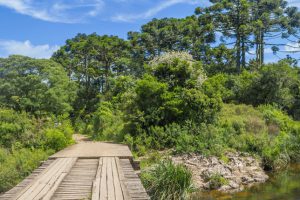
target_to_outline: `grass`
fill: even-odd
[[[24,178],[30,174],[33,170],[39,166],[41,161],[46,160],[51,153],[54,153],[51,151],[35,150],[23,149],[15,150],[10,152],[0,147],[0,193],[6,191],[14,186],[20,182]]]
[[[223,186],[224,185],[228,185],[228,180],[221,175],[219,174],[214,174],[212,175],[208,178],[209,184],[210,189],[217,189]]]
[[[141,177],[144,185],[146,188],[152,200],[177,200],[186,199],[193,190],[192,181],[192,175],[190,171],[186,167],[182,165],[175,165],[169,160],[162,161],[147,172],[143,172]]]

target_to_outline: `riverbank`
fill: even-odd
[[[215,190],[225,192],[238,192],[243,190],[247,187],[254,185],[254,184],[263,183],[267,181],[269,177],[268,176],[263,169],[261,162],[257,159],[253,157],[248,154],[242,153],[226,153],[223,157],[219,158],[214,156],[207,157],[200,155],[192,154],[188,154],[172,157],[173,162],[176,164],[182,164],[186,166],[192,173],[193,181],[195,188],[202,190]]]
[[[271,200],[269,199],[276,200],[294,200],[299,199],[300,195],[300,163],[290,165],[287,169],[279,172],[273,173],[269,173],[268,176],[270,177],[266,183],[255,185],[240,192],[234,193],[226,193],[215,190],[209,191],[204,191],[198,192],[193,195],[191,199],[194,200],[254,200]]]

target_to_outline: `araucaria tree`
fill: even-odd
[[[280,46],[286,45],[285,43],[281,44],[273,41],[277,38],[285,39],[289,41],[299,42],[300,14],[297,8],[287,6],[287,2],[283,0],[210,0],[212,5],[203,9],[199,8],[196,9],[196,13],[201,21],[207,18],[212,19],[208,22],[214,27],[214,31],[218,32],[222,35],[221,40],[225,45],[234,47],[235,53],[235,63],[237,72],[241,72],[241,69],[247,67],[247,61],[246,57],[247,53],[251,54],[250,50],[255,49],[255,60],[258,67],[262,66],[264,63],[265,51],[268,46],[275,52],[280,51]]]
[[[128,65],[130,60],[129,47],[128,42],[115,36],[100,36],[94,33],[90,35],[82,34],[78,34],[75,38],[67,40],[65,45],[60,48],[53,56],[52,59],[63,65],[67,72],[70,78],[78,83],[80,89],[76,103],[76,110],[78,111],[83,109],[87,113],[93,111],[97,101],[99,93],[104,93],[108,91],[110,86],[110,79],[117,75],[123,74],[129,71]]]

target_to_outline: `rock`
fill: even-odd
[[[231,190],[232,188],[228,185],[224,185],[222,186],[217,190],[225,192]]]
[[[246,185],[254,182],[254,179],[248,176],[245,176],[241,178],[241,179],[244,185],[245,183]]]
[[[257,160],[248,154],[244,153],[232,153],[232,152],[225,155],[228,159],[228,162],[225,162],[214,156],[206,157],[202,155],[192,154],[187,154],[179,156],[172,157],[173,162],[179,164],[179,163],[183,164],[187,167],[192,171],[194,184],[197,188],[202,189],[210,189],[213,187],[217,187],[218,190],[225,192],[240,191],[244,189],[244,186],[250,186],[255,183],[261,183],[266,181],[269,178],[261,167],[261,163]],[[216,184],[217,183],[215,180],[211,182],[210,179],[213,175],[218,175],[219,179],[221,179],[224,185]]]
[[[237,183],[233,181],[229,181],[229,184],[228,184],[231,188],[232,189],[238,189],[239,188],[239,184],[237,184]]]

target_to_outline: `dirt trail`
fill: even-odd
[[[82,143],[90,141],[90,138],[88,136],[80,134],[73,134],[73,136],[72,136],[74,141],[78,144],[78,143]]]
[[[73,138],[76,143],[76,144],[70,146],[58,152],[51,156],[49,157],[52,158],[75,158],[73,157],[82,158],[96,158],[109,156],[112,157],[126,158],[131,159],[133,158],[132,154],[127,145],[111,143],[105,142],[91,141],[89,137],[85,135],[77,134],[73,134]]]

